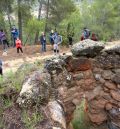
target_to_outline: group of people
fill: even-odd
[[[22,43],[20,39],[19,38],[19,34],[18,30],[14,25],[11,30],[11,34],[12,36],[13,42],[12,46],[17,48],[17,53],[19,53],[19,49],[23,54],[22,46]],[[0,40],[3,46],[4,53],[5,52],[7,52],[7,49],[10,45],[7,39],[7,37],[3,29],[1,29],[0,32]]]
[[[56,30],[55,33],[52,29],[49,35],[49,40],[55,55],[59,54],[59,46],[62,42],[62,36],[60,35],[59,34]],[[46,52],[46,36],[44,32],[42,32],[42,35],[40,37],[40,42],[42,46],[41,50],[42,52]]]
[[[85,28],[84,27],[82,35],[80,39],[82,41],[86,39],[90,39],[94,41],[98,41],[98,39],[95,33],[92,33],[91,35],[91,31],[89,29]]]

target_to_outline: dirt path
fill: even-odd
[[[28,46],[23,48],[24,54],[18,54],[16,53],[16,49],[14,48],[10,48],[8,51],[8,52],[7,56],[3,56],[2,53],[2,51],[0,51],[1,59],[2,59],[4,63],[3,62],[3,67],[4,71],[3,72],[4,74],[11,71],[14,72],[23,64],[26,63],[33,63],[39,60],[39,61],[41,60],[42,61],[46,59],[54,56],[54,54],[52,50],[51,51],[51,46],[47,46],[47,52],[45,53],[41,53],[40,50],[40,46],[36,45],[34,46]],[[69,53],[70,55],[69,48],[63,47],[62,47],[60,49],[61,54],[64,53]]]

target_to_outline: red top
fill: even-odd
[[[16,48],[22,48],[22,43],[20,39],[17,39],[16,42]]]
[[[93,32],[91,39],[91,40],[95,41],[99,41],[98,40],[95,34]]]
[[[83,41],[84,40],[84,36],[81,36],[81,39],[79,40]]]

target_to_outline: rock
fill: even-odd
[[[114,100],[119,101],[120,103],[120,91],[119,90],[117,91],[111,90],[110,92]]]
[[[73,77],[74,80],[78,80],[78,81],[84,78],[84,74],[82,73],[76,73],[78,74],[74,74]]]
[[[94,114],[88,113],[88,115],[91,121],[94,123],[98,124],[98,125],[102,123],[107,120],[107,115],[104,111],[100,111],[98,114]]]
[[[60,58],[62,57],[55,57],[57,58],[53,58],[46,60],[45,65],[46,66],[44,66],[47,71],[53,74],[57,74],[55,73],[59,74],[63,69],[64,66],[65,68],[65,64],[66,64],[64,60],[62,59]]]
[[[107,103],[105,106],[106,111],[107,110],[111,110],[113,106],[112,105],[111,103]]]
[[[115,75],[111,72],[113,71],[108,70],[104,70],[102,74],[102,77],[107,80],[109,80]]]
[[[73,58],[67,65],[67,69],[69,72],[78,71],[85,71],[91,69],[91,61],[89,59],[82,57],[78,58]]]
[[[47,110],[48,108],[47,113],[48,113],[50,118],[51,118],[53,122],[51,123],[58,123],[58,127],[60,127],[55,129],[57,129],[61,128],[59,129],[66,129],[66,122],[64,112],[64,110],[60,103],[56,101],[51,101],[53,102],[49,102],[47,106]],[[54,126],[54,129],[56,128]]]
[[[120,73],[116,74],[112,79],[112,81],[116,83],[116,84],[120,84]]]
[[[101,80],[101,74],[95,74],[94,76],[97,81]]]
[[[82,87],[83,89],[87,91],[88,90],[93,90],[95,86],[95,80],[93,79],[86,79],[83,86]]]
[[[78,43],[74,44],[71,51],[72,51],[74,57],[75,55],[75,57],[82,56],[93,57],[99,54],[102,49],[104,49],[104,43],[98,42],[93,41],[89,39],[81,41]]]
[[[100,94],[100,93],[102,89],[99,85],[98,88],[97,86],[94,90],[90,92],[86,92],[85,97],[86,95],[87,100],[90,101]]]
[[[108,104],[108,100],[106,100],[103,98],[99,98],[98,100],[94,99],[89,102],[89,104],[92,108],[97,109],[104,109],[104,108],[106,104],[107,102]]]
[[[115,90],[117,88],[115,84],[111,82],[107,81],[105,83],[105,87],[107,87],[109,89]]]
[[[120,55],[120,45],[116,45],[113,47],[105,49],[105,52],[109,53],[108,54],[112,53],[116,53]]]
[[[42,71],[35,71],[37,72],[33,72],[35,73],[29,77],[24,83],[21,90],[20,94],[17,100],[17,103],[19,103],[19,105],[23,106],[30,105],[34,103],[39,99],[42,101],[43,99],[45,103],[46,102],[50,96],[51,87],[52,87],[51,81],[51,77],[49,73],[46,72],[46,73]]]
[[[109,54],[105,55],[100,55],[96,57],[96,62],[98,62],[99,66],[103,69],[107,69],[105,70],[112,69],[119,69],[120,67],[120,56],[116,54]]]

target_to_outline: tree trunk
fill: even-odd
[[[10,15],[10,4],[8,0],[6,1],[7,9],[6,10],[8,11],[6,11],[9,24],[9,28],[10,34],[11,44],[12,42],[12,32],[11,34],[12,25]]]
[[[38,0],[39,4],[38,17],[38,21],[40,21],[41,16],[41,12],[42,8],[43,0]],[[33,42],[37,43],[38,41],[39,35],[39,31],[37,31],[35,35],[35,41]]]
[[[45,30],[45,34],[47,30],[48,18],[49,14],[49,10],[50,0],[48,0],[47,3],[47,8],[46,13],[46,17]]]
[[[19,33],[19,37],[22,41],[22,20],[21,7],[21,0],[18,0],[18,23]]]

